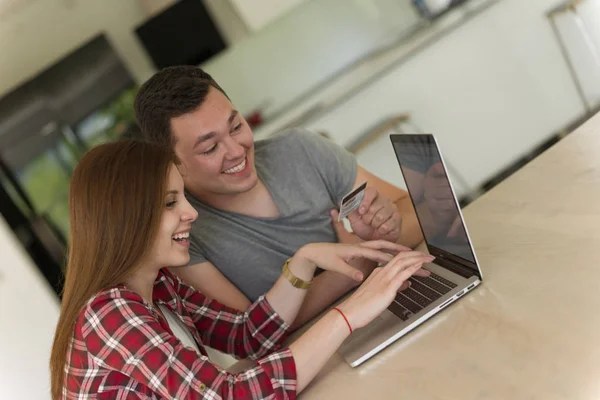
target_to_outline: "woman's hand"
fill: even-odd
[[[352,272],[346,264],[348,260],[359,255],[363,257],[369,254],[389,259],[388,251],[399,252],[385,267],[376,269],[354,293],[339,306],[353,328],[359,328],[367,324],[382,312],[392,301],[404,281],[419,270],[424,263],[432,261],[434,258],[420,252],[403,250],[406,248],[393,246],[387,242],[366,242],[364,246],[324,245],[312,245],[306,248],[315,263],[333,270],[347,274]],[[338,312],[330,311],[309,328],[300,338],[290,345],[296,366],[298,380],[297,389],[298,393],[303,390],[351,332]],[[289,298],[289,290],[285,298]]]
[[[365,282],[346,300],[339,307],[345,315],[353,329],[361,328],[370,322],[383,312],[391,303],[394,299],[398,291],[406,280],[411,276],[419,271],[424,263],[428,263],[433,261],[434,257],[417,251],[404,251],[400,253],[384,267],[376,268]]]
[[[294,275],[304,280],[311,280],[317,266],[323,269],[340,273],[345,275],[359,282],[363,280],[364,276],[362,272],[349,264],[352,260],[360,258],[366,259],[380,263],[387,263],[391,261],[396,254],[403,252],[407,252],[411,250],[404,246],[382,240],[353,244],[329,243],[314,243],[303,246],[294,256],[289,264],[289,268]]]

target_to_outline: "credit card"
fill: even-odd
[[[358,209],[364,196],[364,192],[368,183],[366,181],[349,193],[344,196],[341,202],[340,211],[338,217],[338,222],[350,215],[354,210]]]

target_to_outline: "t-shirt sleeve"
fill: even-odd
[[[192,228],[192,233],[190,236],[190,243],[189,252],[190,258],[189,265],[193,265],[202,263],[208,261],[208,260],[200,244],[197,239],[193,233],[194,228]]]
[[[339,204],[344,195],[351,191],[354,185],[357,176],[358,166],[355,156],[344,148],[331,140],[311,131],[304,129],[296,129],[292,134],[300,144],[301,148],[309,159],[316,170],[322,177],[333,199]]]

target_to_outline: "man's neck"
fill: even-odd
[[[232,194],[202,193],[198,195],[190,192],[195,198],[212,207],[221,210],[255,217],[268,218],[274,218],[279,216],[279,211],[270,193],[260,178],[257,183],[253,188],[246,192]]]

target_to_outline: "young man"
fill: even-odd
[[[358,166],[354,156],[325,138],[302,129],[293,129],[276,137],[255,143],[250,127],[212,77],[197,67],[181,66],[164,69],[157,73],[140,88],[135,101],[136,119],[148,140],[173,147],[179,159],[187,193],[199,216],[190,233],[190,266],[174,270],[181,278],[207,295],[241,311],[271,287],[281,272],[282,265],[303,245],[313,242],[335,242],[337,237],[331,219],[337,220],[337,209],[343,196],[359,184],[369,181],[360,209],[349,217],[355,236],[344,233],[341,239],[349,241],[384,239],[413,247],[423,240],[408,193],[381,180]],[[314,279],[296,323],[300,325],[317,314],[357,284],[338,274],[325,271]],[[361,264],[366,276],[375,266]]]

